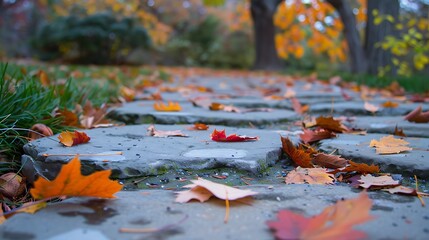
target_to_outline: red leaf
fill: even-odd
[[[74,146],[80,144],[89,142],[90,138],[86,133],[82,132],[74,131],[73,133],[71,132],[66,131],[64,132],[63,132],[58,136],[59,142],[68,147]]]
[[[336,137],[336,134],[333,132],[323,129],[318,129],[314,131],[309,129],[303,129],[304,133],[299,135],[303,143],[312,143],[321,140]]]
[[[252,137],[241,135],[232,134],[228,136],[226,136],[225,130],[219,131],[218,132],[215,128],[214,130],[210,136],[213,141],[222,142],[237,142],[250,141],[254,141],[260,139],[257,137]]]

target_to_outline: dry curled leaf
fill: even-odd
[[[122,189],[122,185],[115,181],[110,180],[111,170],[105,170],[96,172],[86,176],[81,175],[81,163],[78,156],[76,156],[68,163],[63,166],[56,178],[52,182],[40,176],[34,183],[34,187],[30,191],[31,195],[36,199],[42,199],[61,196],[76,197],[89,197],[110,198],[114,198],[114,194]]]
[[[381,176],[375,177],[369,174],[365,175],[362,175],[359,181],[361,183],[360,186],[360,187],[368,189],[369,188],[374,188],[389,187],[400,186],[399,181],[395,180],[390,176]]]
[[[313,166],[311,162],[311,158],[310,153],[307,152],[302,149],[296,148],[289,138],[287,138],[281,137],[282,147],[283,150],[295,164],[301,167],[306,168],[312,168]]]
[[[294,110],[296,113],[301,115],[309,110],[309,106],[307,105],[302,105],[297,98],[293,97],[290,100],[292,104],[292,106]]]
[[[305,168],[297,167],[297,168],[289,172],[285,178],[285,183],[290,184],[302,184],[306,183],[311,184],[332,184],[334,180],[334,176],[333,175],[326,172],[326,169],[322,168]]]
[[[67,126],[77,127],[79,128],[81,127],[79,121],[79,119],[76,113],[73,112],[66,109],[62,109],[64,110],[58,110],[55,112],[55,116],[57,117],[61,117],[63,118],[62,123],[62,125]]]
[[[29,138],[32,140],[38,139],[47,136],[51,136],[53,135],[53,131],[47,126],[44,124],[37,123],[39,124],[34,124],[31,128],[32,131],[29,132]]]
[[[88,129],[93,128],[95,128],[103,126],[109,126],[113,125],[110,121],[106,119],[106,116],[108,112],[108,106],[105,104],[103,104],[99,107],[94,107],[90,101],[87,101],[83,108],[79,105],[77,105],[76,110],[80,115],[79,119],[82,126],[83,127]]]
[[[11,200],[21,196],[24,192],[26,188],[26,183],[24,179],[20,176],[15,173],[9,172],[11,173],[6,173],[0,176],[0,196],[3,196],[10,199]]]
[[[188,137],[188,135],[184,134],[181,130],[165,131],[154,129],[156,128],[152,125],[148,127],[147,130],[149,136],[158,137]]]
[[[339,156],[331,155],[323,153],[317,153],[319,154],[315,154],[313,159],[313,163],[319,166],[327,168],[333,168],[331,169],[346,167],[346,166],[348,163],[348,161],[346,159],[342,158]]]
[[[317,129],[313,131],[314,130],[307,129],[303,129],[303,133],[299,135],[302,142],[307,143],[312,143],[320,140],[327,139],[331,138],[336,137],[336,134],[333,132],[323,129]]]
[[[321,128],[331,131],[335,132],[340,133],[347,131],[347,127],[346,127],[342,124],[340,120],[335,120],[332,116],[330,117],[318,116],[320,117],[316,118],[316,126],[318,126]]]
[[[288,210],[281,210],[277,215],[277,220],[267,222],[268,227],[275,232],[276,239],[286,240],[287,239],[344,239],[351,240],[364,239],[367,237],[365,233],[361,231],[352,229],[356,225],[361,224],[373,219],[370,213],[372,202],[364,191],[356,198],[337,202],[336,204],[325,208],[319,215],[307,218],[303,216]]]
[[[382,191],[384,191],[388,192],[392,194],[401,194],[406,195],[417,196],[418,194],[416,190],[417,189],[407,187],[400,185],[392,188],[382,189]]]
[[[341,172],[357,172],[361,174],[379,173],[380,171],[379,167],[375,165],[374,164],[370,165],[363,163],[357,163],[350,160],[349,159],[349,163],[350,165],[344,168],[339,170]]]
[[[402,128],[398,128],[396,125],[394,131],[393,135],[403,137],[407,137],[405,133],[404,133]]]
[[[183,110],[178,102],[174,102],[170,101],[166,104],[162,102],[155,102],[153,106],[156,111],[171,112],[175,112]]]
[[[73,131],[75,132],[63,131],[65,132],[60,133],[58,137],[59,141],[65,146],[69,147],[74,146],[80,144],[89,142],[90,138],[85,132]]]
[[[404,119],[410,122],[421,123],[428,123],[429,121],[429,111],[423,112],[422,111],[422,106],[420,106],[405,116]]]
[[[255,141],[259,139],[258,137],[253,137],[242,135],[233,134],[226,136],[226,134],[225,130],[217,131],[215,128],[214,130],[211,134],[210,137],[213,141],[220,142],[236,142],[251,141]]]
[[[383,137],[378,141],[373,139],[370,143],[369,147],[375,147],[376,149],[376,153],[379,154],[395,154],[400,153],[406,151],[410,151],[413,149],[409,147],[406,146],[410,144],[406,141],[401,139],[394,138],[393,134],[388,136]]]

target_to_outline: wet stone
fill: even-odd
[[[219,167],[229,167],[254,173],[258,173],[261,167],[273,165],[279,159],[281,144],[278,132],[252,129],[242,129],[220,126],[210,126],[209,131],[192,131],[187,129],[191,125],[155,125],[156,130],[180,130],[190,137],[175,137],[157,138],[145,135],[149,125],[137,125],[102,129],[85,130],[91,138],[89,143],[77,145],[72,147],[64,147],[59,143],[50,139],[43,139],[36,140],[24,146],[25,154],[22,158],[26,175],[31,177],[38,173],[51,179],[55,177],[62,165],[71,160],[74,154],[79,154],[83,165],[82,170],[85,175],[97,170],[104,169],[112,169],[114,177],[121,178],[143,176],[153,174],[159,174],[170,168],[178,169],[197,170]],[[225,129],[227,134],[235,134],[260,137],[258,141],[227,143],[215,142],[210,139],[210,134],[215,128],[219,130]],[[56,139],[56,135],[51,138]],[[118,152],[123,153],[118,156]]]
[[[336,153],[347,159],[351,159],[355,162],[361,162],[369,164],[374,164],[380,167],[381,172],[402,174],[406,176],[411,176],[416,175],[421,178],[429,178],[429,140],[426,138],[416,138],[412,137],[406,138],[403,139],[410,143],[409,146],[414,150],[397,154],[382,155],[376,154],[375,148],[369,147],[370,141],[374,139],[378,140],[387,134],[368,134],[364,136],[347,134],[340,134],[337,138],[333,139],[322,140],[319,149],[325,152],[331,152],[336,150]]]

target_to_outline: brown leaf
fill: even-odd
[[[136,91],[133,89],[123,86],[120,89],[120,95],[124,98],[126,102],[130,102],[134,100],[136,95]]]
[[[395,128],[393,135],[397,136],[406,137],[407,137],[405,133],[404,133],[402,128],[398,128],[396,125]]]
[[[382,189],[382,191],[384,191],[388,192],[392,194],[402,194],[407,195],[416,196],[418,195],[416,189],[407,187],[400,185],[395,187],[386,189]]]
[[[57,110],[55,114],[56,117],[62,117],[63,119],[62,125],[66,126],[79,127],[77,128],[81,127],[79,121],[79,119],[76,113],[73,112],[66,109],[62,110]]]
[[[63,131],[58,137],[59,141],[65,146],[69,147],[74,146],[80,144],[89,142],[90,138],[86,133],[77,131],[71,132],[67,131]]]
[[[366,192],[362,192],[357,198],[343,201],[339,201],[335,204],[324,209],[323,212],[315,216],[307,218],[303,216],[287,210],[280,210],[277,216],[278,220],[274,221],[268,221],[267,224],[275,233],[276,239],[341,239],[354,240],[367,238],[366,234],[361,231],[352,229],[356,225],[361,224],[373,219],[373,217],[369,214],[372,206],[372,202],[368,197]]]
[[[297,149],[290,140],[291,139],[287,138],[281,137],[282,147],[283,150],[295,164],[301,167],[306,168],[312,168],[313,166],[311,162],[311,158],[310,154],[305,151],[301,149]]]
[[[168,131],[156,130],[154,126],[155,125],[150,125],[147,129],[147,131],[149,136],[158,137],[187,137],[189,136],[185,134],[180,130]]]
[[[404,119],[410,122],[421,123],[428,123],[429,121],[429,111],[423,112],[422,111],[422,106],[420,106],[405,116]]]
[[[334,180],[334,176],[333,175],[326,172],[326,169],[322,168],[305,168],[297,167],[296,169],[289,172],[285,178],[285,183],[290,184],[302,184],[306,183],[311,184],[332,184]]]
[[[382,137],[379,141],[373,139],[370,143],[369,147],[375,147],[376,149],[376,153],[379,154],[395,154],[406,151],[410,151],[413,149],[406,146],[410,144],[404,140],[400,139],[396,139],[393,135],[389,135],[389,136]]]
[[[42,86],[46,87],[50,86],[50,80],[46,72],[42,70],[39,70],[37,75],[38,75],[40,82],[42,85]]]
[[[6,173],[0,176],[0,197],[1,195],[8,198],[12,200],[19,197],[24,193],[26,186],[25,180],[20,176],[15,173],[9,172],[11,173]]]
[[[358,180],[361,184],[360,183],[360,187],[367,188],[365,189],[372,188],[389,187],[400,186],[399,181],[394,180],[392,177],[388,176],[383,176],[375,177],[369,174],[365,175],[363,175],[360,180]]]
[[[297,98],[293,97],[290,100],[292,104],[292,106],[294,110],[296,113],[301,115],[309,110],[309,106],[307,105],[303,105],[305,106],[301,105],[301,104]]]
[[[375,164],[370,165],[363,163],[357,163],[350,160],[349,159],[349,163],[350,165],[345,168],[340,170],[340,172],[355,172],[355,171],[361,174],[365,174],[376,173],[380,172],[380,170],[378,166],[374,165]]]
[[[224,109],[225,107],[225,105],[220,103],[214,102],[213,101],[209,107],[210,110],[213,111],[219,111]]]
[[[399,105],[397,102],[387,101],[383,103],[382,106],[382,107],[387,108],[397,108]]]
[[[339,156],[331,155],[323,153],[317,153],[319,154],[315,154],[313,159],[313,163],[322,167],[335,169],[336,168],[340,168],[345,167],[348,163],[348,161],[346,159],[342,158]]]
[[[301,139],[302,142],[307,143],[312,143],[321,140],[336,137],[336,134],[333,132],[323,129],[317,129],[313,131],[314,130],[307,129],[303,129],[303,133],[299,135]]]
[[[197,199],[201,202],[207,201],[213,195],[218,198],[224,200],[235,200],[255,195],[258,193],[250,190],[243,190],[231,187],[200,178],[196,180],[191,180],[192,184],[184,186],[184,188],[190,188],[190,190],[178,192],[178,194],[175,201],[180,203],[184,203],[189,201],[193,199]]]
[[[31,130],[35,132],[30,132],[29,133],[29,138],[32,140],[38,139],[43,137],[46,136],[52,136],[53,134],[52,130],[47,126],[44,124],[37,123],[39,124],[34,124],[31,128]],[[38,132],[40,134],[37,134]],[[35,133],[36,131],[37,133]]]
[[[81,164],[78,155],[68,163],[62,167],[56,178],[52,182],[40,176],[34,183],[34,187],[30,191],[31,195],[36,199],[42,199],[61,196],[76,197],[89,197],[110,198],[114,198],[113,194],[121,190],[123,186],[116,181],[110,180],[111,170],[105,170],[96,172],[86,176],[81,175]]]
[[[316,118],[316,126],[318,126],[324,129],[335,132],[341,133],[347,131],[347,127],[346,127],[342,124],[340,120],[336,120],[331,116],[332,117],[328,117],[318,116],[320,117]]]
[[[105,104],[103,104],[99,107],[94,107],[90,101],[87,101],[84,107],[83,108],[78,105],[77,104],[76,111],[76,112],[80,113],[80,123],[83,127],[88,129],[108,125],[113,125],[110,121],[106,119],[107,112],[109,107]]]

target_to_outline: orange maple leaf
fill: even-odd
[[[70,162],[62,167],[55,180],[50,181],[40,176],[34,183],[34,187],[30,191],[31,195],[36,199],[42,199],[62,196],[75,197],[89,197],[110,198],[114,198],[113,194],[121,190],[123,186],[116,181],[110,180],[111,170],[107,170],[96,172],[87,176],[83,176],[81,173],[81,163],[77,154]]]
[[[61,133],[60,134],[58,137],[59,141],[65,146],[69,147],[74,146],[80,144],[89,142],[90,138],[86,133],[77,131],[72,132],[66,131]]]
[[[365,191],[356,198],[343,201],[339,201],[335,204],[324,209],[322,213],[314,217],[308,218],[290,211],[286,210],[279,211],[277,216],[278,220],[274,221],[268,221],[267,224],[275,233],[276,239],[346,239],[350,240],[357,239],[365,239],[367,235],[363,232],[358,230],[354,230],[352,226],[361,224],[373,219],[373,217],[369,214],[372,206],[372,202]]]
[[[324,129],[329,130],[335,132],[341,133],[347,131],[347,127],[346,127],[342,124],[340,120],[336,120],[331,116],[332,117],[328,117],[318,116],[320,117],[316,118],[316,126],[318,126]]]
[[[162,102],[155,102],[153,106],[156,111],[173,112],[177,111],[181,111],[182,109],[179,103],[177,102],[173,102],[169,101],[168,104],[166,104]]]
[[[281,137],[282,147],[283,151],[287,154],[292,161],[299,166],[305,168],[312,168],[313,166],[311,162],[311,157],[309,153],[301,149],[296,148],[290,140],[291,139],[287,138]]]

